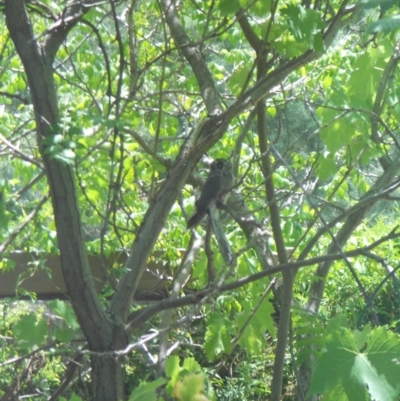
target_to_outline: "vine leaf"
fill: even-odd
[[[166,383],[166,379],[162,378],[159,378],[154,381],[146,383],[146,382],[143,383],[133,391],[128,401],[156,401],[158,397],[156,392],[157,388],[158,388]]]
[[[13,328],[13,333],[17,339],[19,344],[20,348],[29,348],[36,345],[42,345],[47,337],[48,329],[47,324],[45,320],[37,317],[36,315],[31,314],[29,315],[22,315],[17,322]]]
[[[317,51],[323,51],[323,43],[320,31],[323,26],[323,24],[320,13],[318,11],[304,8],[300,5],[289,4],[282,9],[281,14],[288,17],[287,21],[291,32],[297,41],[305,41],[309,47]]]
[[[347,329],[337,330],[328,337],[325,350],[318,360],[309,391],[309,395],[316,394],[324,394],[327,400],[334,396],[335,399],[346,400],[364,401],[370,398],[376,401],[396,401],[400,393],[400,385],[398,379],[400,375],[400,343],[399,336],[388,331],[383,326],[371,331],[369,326],[364,329],[371,332],[365,337],[366,343],[359,340],[365,336],[358,331],[353,332]]]
[[[217,356],[224,352],[228,353],[231,351],[230,342],[228,341],[224,341],[224,337],[227,335],[226,330],[226,326],[223,317],[220,315],[215,313],[211,314],[208,320],[208,324],[206,333],[205,338],[204,349],[207,357],[210,361],[214,361]]]

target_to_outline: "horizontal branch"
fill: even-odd
[[[341,253],[329,254],[305,260],[287,263],[244,277],[234,282],[222,285],[219,290],[220,293],[234,290],[248,284],[261,279],[281,272],[319,264],[325,262],[342,260],[346,258],[360,256],[386,241],[392,240],[400,237],[400,232],[396,232],[398,226],[387,235],[365,247],[350,251]],[[129,316],[129,323],[126,331],[131,332],[145,322],[154,315],[162,311],[190,305],[195,305],[202,302],[214,292],[216,288],[207,288],[207,289],[176,299],[166,299],[155,304],[135,312]],[[209,298],[214,300],[214,296]]]

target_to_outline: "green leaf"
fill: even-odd
[[[212,363],[218,355],[225,350],[224,343],[222,339],[222,333],[225,329],[224,321],[223,317],[218,314],[214,313],[208,319],[207,326],[207,330],[205,336],[204,350],[207,357]]]
[[[201,367],[198,363],[193,357],[188,357],[190,358],[185,358],[184,363],[183,361],[182,369],[190,373],[198,372],[201,371]]]
[[[370,325],[369,324],[365,326],[362,331],[357,330],[353,331],[353,334],[355,338],[357,346],[359,350],[363,349],[367,343],[369,335],[370,335],[372,329]]]
[[[239,340],[239,344],[244,348],[249,355],[255,355],[260,352],[262,346],[265,341],[265,330],[260,330],[257,323],[254,322],[255,316],[253,313],[253,305],[248,302],[245,301],[241,302],[243,309],[237,316],[237,325],[239,330],[244,329]],[[249,316],[251,318],[249,321]]]
[[[270,12],[271,6],[271,1],[269,0],[258,1],[254,2],[253,0],[246,0],[243,4],[242,0],[243,8],[246,8],[250,6],[249,11],[250,13],[261,17],[265,16]]]
[[[371,365],[376,369],[376,375],[371,379],[371,383],[368,383],[370,390],[371,396],[377,400],[380,400],[379,396],[380,392],[384,392],[388,394],[392,394],[395,400],[400,394],[400,384],[399,380],[400,374],[400,340],[398,334],[394,334],[388,331],[384,327],[379,327],[371,332],[367,348],[365,352]],[[386,398],[386,400],[390,400],[390,398]]]
[[[79,329],[79,324],[77,320],[74,312],[71,306],[71,305],[64,301],[59,300],[55,300],[50,302],[49,303],[49,304],[59,317],[63,318],[66,323],[67,323],[68,327],[74,330]]]
[[[55,135],[50,135],[46,137],[42,140],[42,144],[45,145],[51,146],[52,145],[61,144],[63,141],[64,140],[63,135],[59,134],[53,134]]]
[[[318,32],[314,35],[312,45],[313,49],[317,52],[323,52],[324,50],[324,45],[322,33]]]
[[[351,391],[347,394],[342,384],[338,384],[330,390],[324,393],[322,399],[325,401],[333,400],[336,401],[348,401],[352,399],[354,393],[354,401],[370,401],[367,393],[366,389],[362,389],[359,392],[358,389]]]
[[[349,118],[342,118],[335,121],[322,129],[319,135],[326,145],[329,151],[333,154],[343,147],[350,143],[352,138],[355,133],[355,129],[352,122]]]
[[[383,12],[391,8],[396,2],[396,0],[360,0],[359,5],[366,9],[369,9],[374,8],[379,6]]]
[[[156,389],[165,384],[167,380],[163,378],[159,378],[154,381],[147,383],[143,383],[131,393],[131,396],[129,397],[129,401],[156,401],[157,399]]]
[[[287,21],[290,31],[297,41],[305,41],[307,45],[315,50],[320,51],[323,49],[322,43],[321,30],[324,25],[320,14],[317,10],[307,9],[300,5],[289,4],[282,9],[281,13],[288,18]],[[315,36],[319,33],[319,37],[316,41]]]
[[[72,126],[70,127],[69,127],[68,131],[67,131],[70,136],[72,136],[76,135],[81,136],[82,134],[82,128],[77,126]]]
[[[344,388],[351,376],[352,369],[357,350],[352,334],[349,330],[345,329],[336,332],[328,342],[326,346],[326,350],[318,359],[316,368],[312,377],[311,384],[308,395],[317,394],[322,394],[329,390],[333,389],[337,384],[341,384]],[[359,391],[359,396],[354,400],[364,400],[362,387],[357,386]]]
[[[170,379],[166,387],[166,390],[169,395],[173,395],[173,389],[175,385],[178,380],[181,369],[179,365],[179,356],[177,355],[172,355],[167,358],[165,365],[165,371],[166,375],[171,378]]]
[[[400,371],[399,359],[400,355],[400,338],[381,327],[372,331],[368,338],[368,345],[364,353],[359,351],[364,347],[370,329],[367,325],[363,332],[353,333],[347,329],[339,330],[333,333],[331,337],[327,339],[326,348],[318,360],[311,382],[309,394],[329,394],[336,393],[340,394],[342,400],[344,392],[349,401],[367,400],[367,388],[372,399],[376,401],[396,401],[400,393],[400,387],[399,383]]]
[[[327,157],[323,156],[321,156],[318,160],[316,168],[316,172],[318,177],[322,180],[326,180],[336,174],[338,170],[338,168],[336,164],[331,155],[327,155]]]
[[[228,81],[228,85],[232,92],[239,94],[248,78],[249,74],[248,70],[242,66],[243,67],[237,69],[230,77]]]
[[[373,33],[378,32],[389,33],[389,32],[397,30],[400,26],[400,14],[397,14],[390,17],[379,20],[373,23],[368,27],[367,32],[368,33]]]
[[[166,375],[172,379],[176,379],[178,377],[180,368],[179,365],[179,356],[177,355],[170,355],[167,359],[165,365],[165,371]]]
[[[27,348],[31,347],[35,345],[42,345],[47,337],[47,322],[43,319],[38,319],[36,315],[32,314],[21,316],[13,328],[13,332],[19,343],[22,348]]]
[[[370,53],[366,52],[362,54],[357,58],[350,76],[349,80],[347,84],[348,88],[348,93],[350,97],[352,96],[357,98],[363,101],[369,100],[373,97],[374,87]]]
[[[175,397],[180,401],[188,401],[207,400],[203,394],[204,390],[204,374],[192,374],[184,377],[181,381],[177,382],[175,386],[174,393]]]
[[[72,340],[73,336],[73,331],[68,328],[60,329],[62,328],[56,328],[54,331],[54,336],[57,341],[64,343],[68,343]]]
[[[239,0],[220,0],[218,4],[218,8],[221,12],[221,16],[231,16],[235,14],[241,7]]]
[[[75,158],[75,152],[72,150],[76,148],[76,142],[64,138],[62,134],[56,134],[54,135],[50,135],[42,140],[42,144],[44,147],[44,153],[50,156],[50,159],[55,159],[64,164],[68,165],[73,163]]]
[[[254,328],[260,335],[263,339],[267,330],[270,333],[272,337],[275,337],[276,331],[275,325],[271,315],[275,312],[272,304],[268,299],[264,299],[261,305],[258,307],[258,298],[255,298],[254,302],[253,307],[257,306],[257,310],[254,315],[251,321],[251,324]]]

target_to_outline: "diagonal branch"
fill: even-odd
[[[42,170],[43,169],[43,165],[36,159],[24,153],[15,146],[10,142],[2,135],[0,133],[0,142],[3,142],[11,151],[17,155],[23,160],[28,162],[36,166],[40,169]]]
[[[217,90],[216,90],[213,78],[205,62],[200,50],[199,46],[193,43],[188,36],[180,20],[173,0],[161,0],[163,10],[168,25],[177,47],[178,47],[191,66],[198,83],[206,107],[209,115],[217,115],[222,109]]]
[[[281,66],[264,77],[258,80],[256,84],[242,95],[243,100],[237,111],[239,113],[257,104],[258,101],[263,98],[276,86],[282,83],[286,77],[303,66],[312,62],[318,59],[326,53],[322,52],[317,52],[312,50],[308,50],[301,55],[293,59],[288,61]],[[323,40],[325,49],[326,50],[331,46],[339,30],[345,25],[361,11],[361,8],[356,8],[351,12],[351,16],[344,20],[342,19],[350,12],[345,8],[349,0],[345,0],[342,4],[338,12],[323,36]]]
[[[43,197],[37,205],[26,218],[19,227],[16,228],[12,233],[8,235],[7,240],[0,244],[0,256],[14,240],[33,219],[40,210],[45,203],[49,198],[49,194],[47,194],[47,195]]]
[[[361,207],[355,212],[350,215],[329,246],[327,250],[327,254],[337,252],[338,248],[343,246],[360,223],[366,214],[376,201],[374,202],[369,202]],[[318,310],[324,289],[326,277],[333,262],[327,261],[319,266],[316,274],[320,279],[313,282],[310,292],[310,297],[307,303],[307,309],[313,313],[314,313]],[[399,159],[392,162],[392,163],[383,174],[375,183],[368,193],[362,198],[360,202],[371,196],[377,195],[391,185],[396,178],[400,170],[400,161]]]
[[[155,196],[150,206],[147,211],[129,255],[125,267],[128,271],[120,281],[115,295],[112,302],[111,308],[112,312],[120,321],[125,322],[127,318],[132,300],[145,267],[146,261],[160,233],[164,226],[164,223],[175,200],[178,196],[189,174],[194,168],[200,158],[222,135],[225,131],[231,119],[220,120],[217,116],[205,120],[192,132],[187,141],[182,147],[179,155],[174,165],[171,169],[168,177]],[[195,146],[194,145],[198,138],[207,134],[207,136]]]
[[[163,0],[162,4],[166,18],[175,39],[183,52],[187,52],[196,73],[200,74],[202,79],[199,84],[203,93],[211,117],[205,119],[195,129],[181,148],[180,153],[166,180],[156,195],[145,216],[125,266],[128,272],[121,279],[111,305],[112,314],[121,322],[126,322],[131,304],[139,282],[144,270],[146,260],[162,229],[171,207],[181,190],[187,177],[202,155],[212,147],[222,136],[232,119],[267,95],[271,89],[292,72],[303,65],[322,56],[322,53],[307,51],[303,55],[287,63],[260,80],[224,112],[218,115],[213,115],[217,102],[217,94],[203,59],[197,59],[198,54],[190,42],[179,20],[174,4],[169,0]],[[335,35],[341,26],[341,20],[339,18],[332,23],[330,32],[325,41],[327,47],[331,44]]]

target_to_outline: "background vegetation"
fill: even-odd
[[[0,6],[0,266],[2,278],[14,267],[13,253],[28,252],[32,260],[16,286],[14,298],[1,301],[0,400],[206,400],[398,400],[400,393],[399,232],[398,227],[400,170],[399,5],[393,0],[322,0],[308,1],[278,0],[41,1],[5,0]],[[237,182],[221,218],[234,258],[224,258],[207,222],[192,232],[185,228],[210,165],[212,158],[230,158]],[[41,271],[51,274],[45,260],[51,255],[59,255],[68,292],[52,302],[24,289],[24,279]],[[88,255],[98,255],[106,284],[98,294],[89,268]],[[148,270],[164,286],[142,290],[140,280]]]

